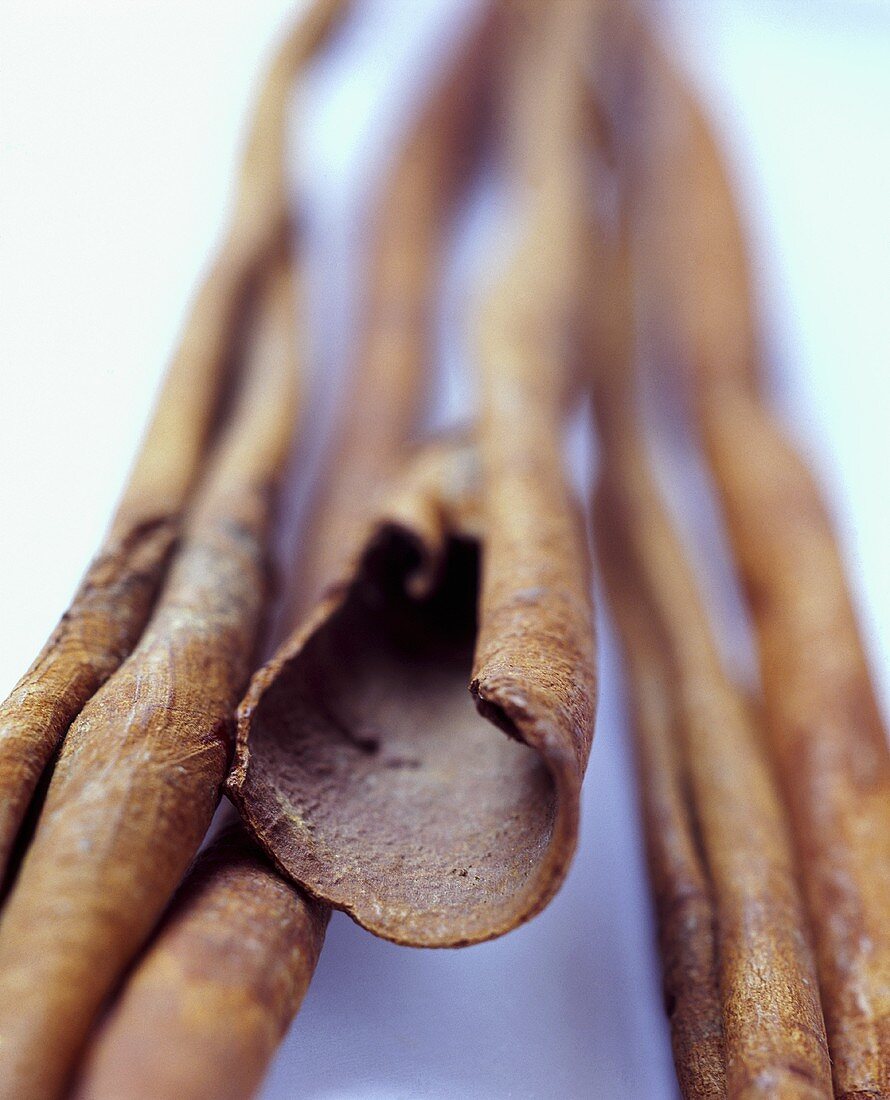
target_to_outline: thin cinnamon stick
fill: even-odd
[[[255,1094],[275,1050],[303,1000],[321,950],[329,911],[308,899],[286,881],[262,858],[240,827],[234,827],[202,853],[181,889],[146,959],[137,967],[91,1048],[73,1095],[80,1100],[117,1100],[121,1097],[187,1097],[191,1100],[240,1100]]]
[[[534,536],[527,552],[515,527],[495,553],[510,579],[486,604],[478,638],[476,612],[480,550],[488,557],[489,520],[481,521],[476,501],[477,463],[471,448],[432,446],[407,473],[394,500],[380,508],[363,552],[253,683],[241,709],[237,761],[229,787],[252,831],[284,872],[376,933],[400,942],[433,946],[468,944],[505,932],[538,911],[559,887],[574,848],[580,780],[590,736],[593,706],[592,630],[583,532],[568,494],[548,412],[534,429],[524,421],[536,415],[531,384],[514,388],[525,405],[498,409],[483,428],[489,435],[506,429],[523,437],[522,523]],[[547,284],[546,220],[529,218],[527,252],[540,245],[543,256],[529,268]],[[545,343],[534,363],[564,374],[563,313],[553,323],[561,346]],[[560,49],[546,53],[548,80],[560,81],[548,100],[556,103],[565,84]],[[480,710],[512,736],[502,737],[474,712],[465,685],[474,678]],[[486,323],[500,334],[514,322],[506,308]],[[523,348],[512,348],[527,383],[535,373]],[[490,506],[491,523],[503,523],[503,507]],[[563,413],[562,383],[552,402]],[[564,7],[555,22],[578,10]]]
[[[312,505],[309,535],[300,555],[294,617],[296,621],[312,607],[326,587],[348,569],[366,537],[369,519],[381,506],[411,444],[418,440],[429,384],[435,293],[440,281],[444,238],[454,203],[470,167],[479,136],[478,116],[484,107],[482,62],[489,52],[492,29],[492,4],[486,0],[445,72],[425,103],[386,181],[380,203],[372,219],[367,287],[362,306],[354,366],[341,402],[326,459],[326,471]]]
[[[604,575],[611,614],[623,638],[634,640],[623,645],[625,665],[632,689],[632,716],[635,728],[635,750],[649,879],[655,904],[665,1006],[670,1025],[672,1051],[681,1095],[688,1100],[713,1100],[727,1095],[723,1027],[715,939],[716,915],[712,888],[698,841],[695,819],[690,809],[679,745],[675,733],[675,715],[669,675],[657,645],[652,645],[653,623],[627,584],[609,577],[609,553],[600,551],[600,568]],[[596,522],[606,530],[609,521],[599,507]]]
[[[88,569],[68,609],[36,660],[0,707],[0,879],[6,872],[13,845],[38,783],[69,726],[83,706],[129,654],[141,635],[181,530],[183,514],[205,460],[207,447],[230,379],[230,352],[243,312],[265,258],[286,236],[288,223],[283,172],[283,119],[292,72],[325,36],[343,0],[316,0],[284,44],[273,64],[255,110],[238,183],[236,206],[227,236],[193,304],[148,429],[103,546]]]
[[[636,420],[630,420],[631,443],[622,442],[622,424],[636,399],[632,377],[628,378],[618,421],[606,413],[607,380],[634,369],[634,297],[627,240],[613,240],[602,217],[589,225],[589,362],[600,392],[596,406],[602,437],[600,482],[596,492],[593,525],[608,604],[621,640],[630,698],[639,793],[648,871],[656,913],[665,1007],[669,1019],[674,1062],[681,1093],[686,1100],[713,1100],[727,1095],[723,1018],[719,979],[716,902],[688,777],[686,738],[678,734],[684,716],[667,656],[669,643],[656,611],[647,605],[644,580],[632,563],[632,548],[621,534],[621,470],[627,464],[632,501],[642,485],[649,506],[655,505],[662,531],[668,530],[668,548],[676,557],[676,548],[651,479]],[[599,10],[590,144],[599,156],[594,179],[598,182],[619,166],[613,139],[609,140],[604,87],[622,40],[612,37],[607,4]],[[618,483],[617,516],[609,516],[607,478]],[[631,461],[621,462],[625,451]]]
[[[678,1073],[685,1096],[832,1098],[831,1076],[814,962],[796,881],[793,854],[781,801],[748,705],[724,674],[708,620],[680,542],[656,488],[637,413],[634,383],[630,267],[626,244],[615,243],[615,254],[600,261],[595,310],[601,310],[598,331],[613,330],[604,339],[594,338],[595,403],[601,443],[602,474],[597,497],[596,528],[600,558],[630,669],[636,704],[643,805],[663,944]],[[627,325],[623,349],[615,337],[615,324]]]
[[[101,1004],[154,925],[203,838],[217,803],[228,760],[231,717],[248,677],[267,592],[268,544],[276,488],[291,444],[296,408],[297,382],[292,350],[290,262],[281,255],[270,268],[255,333],[254,366],[195,498],[183,539],[153,615],[133,653],[82,710],[64,741],[33,838],[0,922],[0,1096],[41,1097],[58,1094]]]
[[[688,372],[705,450],[716,482],[756,632],[768,735],[791,817],[801,878],[813,933],[836,1092],[845,1099],[890,1096],[890,753],[830,518],[817,483],[763,396],[761,361],[744,234],[712,129],[680,69],[650,37],[643,41],[647,79],[645,144],[651,151],[646,219],[652,231],[645,267],[663,334]]]

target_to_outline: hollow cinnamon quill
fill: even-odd
[[[495,559],[506,580],[483,598],[480,631],[476,619],[480,551],[489,554],[489,525],[506,522],[496,500],[477,505],[479,462],[471,446],[432,444],[407,471],[372,525],[364,551],[252,685],[240,712],[237,766],[229,787],[253,832],[282,869],[316,896],[348,912],[370,930],[402,943],[449,947],[500,935],[537,912],[555,893],[574,850],[578,796],[593,720],[593,643],[584,537],[549,430],[556,412],[534,427],[525,423],[535,416],[531,379],[539,365],[564,378],[564,309],[553,322],[558,348],[547,341],[531,366],[514,346],[524,384],[512,387],[522,405],[498,405],[485,419],[483,433],[514,432],[522,439],[521,521],[502,533]],[[500,298],[506,309],[487,319],[487,335],[513,325],[505,303],[515,287],[517,313],[528,285],[511,277],[527,257],[525,250]],[[548,102],[558,104],[566,84],[561,47],[546,55]],[[546,250],[545,220],[529,218],[526,251]],[[552,8],[553,25],[561,35],[577,7]],[[529,268],[543,284],[550,268],[543,257]],[[562,382],[551,402],[564,412]],[[474,680],[480,715],[466,691]],[[540,8],[531,21],[552,25]],[[523,526],[533,541],[523,544]]]
[[[743,231],[718,147],[703,111],[678,68],[654,42],[646,38],[646,147],[650,150],[646,218],[650,235],[646,271],[661,335],[687,370],[708,460],[716,482],[756,631],[768,736],[791,817],[801,879],[813,933],[836,1092],[842,1098],[890,1096],[890,756],[836,539],[818,485],[763,396],[760,352]]]
[[[684,1096],[832,1098],[833,1091],[815,967],[795,875],[794,856],[780,797],[749,707],[724,673],[692,572],[655,483],[636,405],[629,244],[622,229],[613,243],[601,231],[595,235],[591,310],[594,389],[602,462],[595,520],[599,557],[628,663],[635,705],[641,795],[663,955],[665,983],[678,1076]]]
[[[242,165],[234,215],[224,244],[194,302],[144,440],[103,546],[87,571],[70,606],[38,657],[0,708],[0,878],[5,873],[15,839],[38,783],[67,729],[85,703],[129,654],[144,628],[181,528],[183,514],[206,456],[207,445],[229,382],[230,353],[241,315],[266,255],[284,240],[288,227],[283,176],[283,123],[287,91],[293,71],[324,36],[343,0],[316,0],[304,19],[289,37],[275,61],[255,111]]]

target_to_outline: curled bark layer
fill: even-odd
[[[529,363],[524,348],[513,345],[518,382],[493,377],[501,368],[500,349],[485,346],[492,387],[516,395],[520,404],[496,403],[481,427],[491,453],[481,527],[474,485],[479,478],[472,449],[433,445],[419,457],[394,497],[373,519],[365,550],[323,598],[304,626],[254,679],[240,712],[237,763],[229,789],[251,829],[280,867],[316,896],[342,909],[374,932],[401,943],[451,947],[500,935],[540,910],[559,887],[574,849],[580,784],[589,745],[593,711],[592,627],[583,532],[565,483],[558,443],[564,406],[563,310],[556,324],[556,347],[548,335]],[[511,525],[497,496],[499,470],[510,464],[492,439],[505,429],[522,437],[520,460],[525,476],[510,479],[521,520]],[[557,394],[550,394],[537,422],[535,370],[556,365]],[[529,253],[546,244],[551,221],[529,220]],[[503,309],[486,329],[506,341],[512,320]],[[486,562],[480,629],[476,628],[480,550]],[[544,285],[549,255],[533,265]],[[498,537],[495,573],[486,563]],[[472,679],[478,714],[465,690]],[[499,736],[485,719],[491,719],[511,736]]]
[[[646,271],[662,334],[688,372],[702,438],[719,493],[757,636],[767,731],[789,809],[806,903],[815,941],[819,980],[838,1097],[890,1096],[890,756],[836,539],[817,483],[764,399],[753,301],[743,232],[722,159],[708,121],[681,73],[652,39],[644,36],[646,129],[648,179],[643,184],[651,246],[646,253]]]
[[[238,826],[227,832],[198,858],[145,960],[141,962],[105,1021],[86,1060],[73,1095],[80,1100],[109,1100],[188,1096],[189,1100],[240,1100],[255,1093],[271,1057],[300,1006],[310,982],[323,942],[329,911],[306,898],[265,862]]]
[[[62,1088],[99,1007],[153,927],[202,840],[215,809],[227,765],[232,712],[248,678],[267,590],[268,545],[276,487],[291,444],[297,392],[292,350],[290,264],[282,254],[271,267],[253,340],[254,364],[194,500],[186,531],[156,608],[135,650],[83,709],[65,738],[34,836],[0,921],[0,1096],[52,1097]]]
[[[584,70],[591,29],[589,5],[582,3],[543,7],[532,2],[508,6],[507,58],[502,105],[506,164],[515,174],[520,208],[518,243],[480,311],[477,335],[481,387],[480,446],[485,534],[479,629],[471,688],[481,713],[541,754],[553,775],[553,831],[539,871],[537,909],[552,897],[566,873],[577,842],[580,789],[592,740],[596,695],[595,648],[587,543],[579,508],[567,480],[563,450],[566,417],[580,360],[579,321],[582,281]]]
[[[87,701],[131,652],[146,624],[182,526],[183,514],[206,457],[206,450],[230,382],[230,354],[244,311],[266,258],[286,239],[288,225],[283,153],[284,117],[293,70],[310,54],[329,29],[344,0],[316,0],[305,19],[289,36],[273,65],[261,94],[248,137],[232,222],[223,245],[194,302],[146,434],[102,549],[90,566],[62,620],[26,674],[0,706],[0,878],[5,873],[17,834],[41,777],[73,720]]]
[[[304,626],[254,679],[240,712],[238,762],[229,787],[249,827],[285,872],[318,896],[379,933],[402,942],[434,944],[461,928],[463,939],[479,938],[474,920],[488,930],[484,899],[497,909],[509,878],[509,858],[500,854],[511,842],[509,823],[545,779],[526,748],[493,733],[475,713],[466,689],[474,641],[478,531],[471,521],[476,470],[471,449],[440,445],[422,453],[389,508],[383,510],[358,566],[326,595]],[[526,771],[528,792],[516,783],[517,763]]]

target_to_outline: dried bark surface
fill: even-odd
[[[275,491],[291,443],[296,401],[289,262],[283,255],[270,267],[262,307],[252,338],[252,368],[194,500],[182,542],[152,616],[135,650],[82,710],[63,743],[36,831],[0,920],[0,1096],[51,1097],[60,1091],[100,1006],[153,927],[199,846],[216,807],[230,752],[229,740],[234,707],[247,682],[267,591],[267,554]]]
[[[472,448],[434,445],[420,455],[387,505],[371,521],[365,550],[323,598],[307,622],[255,678],[240,711],[237,763],[229,788],[251,830],[281,868],[314,895],[348,912],[366,928],[401,943],[451,947],[500,935],[537,912],[558,888],[574,848],[579,787],[590,739],[593,704],[592,631],[584,537],[564,481],[558,444],[565,389],[560,383],[531,431],[522,432],[526,477],[513,482],[521,524],[502,532],[496,559],[507,575],[500,591],[484,593],[478,632],[479,556],[491,553],[492,524],[506,522],[496,492],[481,494],[483,521],[479,517],[479,472]],[[512,391],[531,403],[535,367],[552,364],[549,342],[531,365],[521,355],[516,371],[525,380]],[[500,407],[482,425],[483,440],[501,431]],[[540,412],[527,404],[514,410],[512,429]],[[547,223],[542,217],[528,232],[540,246]],[[501,312],[487,330],[501,333],[510,320]],[[511,736],[497,734],[486,719],[492,719]],[[465,689],[472,679],[477,709]],[[557,379],[567,373],[557,358]],[[497,487],[497,470],[485,473]]]
[[[183,515],[204,462],[208,443],[231,382],[230,355],[246,305],[266,258],[286,237],[288,224],[283,173],[283,120],[293,71],[325,35],[344,0],[315,0],[306,17],[284,44],[269,73],[248,136],[233,218],[225,241],[194,302],[144,440],[104,544],[85,575],[65,615],[35,661],[0,707],[0,878],[6,872],[14,842],[41,777],[73,720],[88,700],[131,652],[146,624],[182,526]]]
[[[485,535],[479,630],[471,688],[481,713],[540,752],[547,761],[555,782],[554,829],[546,859],[539,872],[539,908],[552,896],[567,870],[577,839],[580,787],[590,750],[596,699],[595,646],[587,545],[580,510],[567,480],[563,452],[566,417],[575,389],[580,358],[580,309],[584,271],[582,257],[585,193],[582,135],[585,122],[584,72],[590,40],[590,5],[583,3],[549,7],[518,2],[507,7],[507,53],[501,106],[505,163],[516,179],[520,229],[516,246],[481,309],[476,333],[481,385],[480,445]]]
[[[766,401],[744,235],[721,156],[709,124],[680,70],[653,41],[645,38],[645,144],[650,183],[644,192],[650,245],[645,254],[647,276],[662,338],[687,370],[705,448],[722,503],[732,546],[747,595],[758,644],[767,733],[791,818],[799,870],[813,934],[836,1093],[845,1100],[890,1096],[890,754],[832,525],[817,482]]]
[[[624,640],[624,657],[631,689],[637,766],[649,878],[655,903],[665,1005],[670,1024],[673,1057],[681,1094],[687,1100],[713,1100],[727,1095],[723,1029],[715,932],[717,922],[713,892],[688,795],[681,751],[677,741],[675,707],[669,674],[657,646],[652,645],[652,622],[637,599],[608,574],[608,554],[601,551],[600,564],[606,583],[611,613]],[[609,523],[599,507],[596,522],[606,531]]]
[[[599,569],[622,648],[630,697],[639,793],[649,878],[655,906],[665,1008],[669,1019],[674,1062],[681,1093],[686,1100],[711,1100],[728,1095],[717,939],[717,905],[688,774],[688,740],[679,732],[684,716],[669,658],[669,639],[646,595],[646,573],[634,565],[634,534],[643,541],[653,506],[671,555],[678,551],[655,489],[635,416],[634,295],[629,244],[618,235],[628,231],[620,214],[618,224],[608,229],[603,219],[588,226],[589,254],[588,354],[600,437],[601,468],[593,515]],[[608,104],[603,102],[604,83],[618,49],[614,40],[597,50],[589,142],[595,155],[594,186],[600,190],[619,164],[607,122]],[[626,492],[636,520],[636,533],[623,517],[623,477],[630,478]],[[626,388],[615,411],[608,381]],[[640,535],[640,513],[645,509],[647,519]],[[624,438],[628,419],[630,436]]]
[[[608,337],[592,347],[597,414],[602,450],[602,475],[597,498],[596,527],[601,562],[629,666],[637,716],[642,801],[665,960],[665,974],[679,1078],[686,1096],[832,1098],[831,1074],[813,956],[797,882],[792,847],[782,804],[750,707],[724,673],[691,569],[656,486],[636,410],[632,338],[626,339],[624,354],[616,354],[617,340]],[[631,287],[627,259],[617,256],[599,265],[597,308],[609,311],[611,325],[617,316],[630,320]]]
[[[233,828],[202,853],[179,892],[151,950],[133,974],[101,1028],[72,1095],[80,1100],[136,1100],[163,1097],[187,1097],[191,1100],[238,1100],[255,1094],[273,1054],[303,1000],[321,950],[329,913],[283,879],[260,855],[240,827]]]

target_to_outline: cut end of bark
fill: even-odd
[[[509,715],[503,704],[487,696],[478,679],[474,679],[470,685],[470,691],[479,714],[511,738],[518,741],[523,741],[522,735],[516,723]]]

